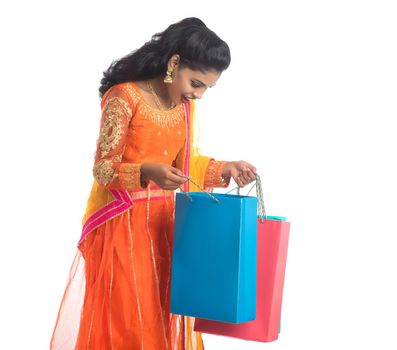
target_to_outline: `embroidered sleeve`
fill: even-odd
[[[223,178],[222,176],[222,172],[224,165],[228,162],[224,161],[217,161],[213,159],[211,159],[206,170],[204,182],[205,187],[218,187],[225,188],[229,186],[230,181],[231,177]]]
[[[127,95],[120,89],[113,88],[107,95],[103,104],[99,135],[97,140],[93,173],[95,180],[101,185],[110,189],[125,189],[129,190],[147,187],[147,183],[141,183],[140,174],[140,170],[141,164],[122,162],[123,153],[126,146],[128,128],[134,112]]]

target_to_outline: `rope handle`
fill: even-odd
[[[262,223],[263,223],[267,216],[266,214],[263,195],[261,180],[259,174],[256,174],[256,179],[255,183],[248,192],[247,197],[254,187],[256,187],[256,191],[258,202],[258,215]],[[198,188],[203,192],[207,194],[207,195],[218,203],[220,203],[220,201],[208,192],[206,191],[199,185],[189,176],[183,175]],[[239,186],[235,188],[234,188],[227,192],[225,193],[227,194],[237,189],[237,194],[240,195],[240,188]],[[181,189],[180,187],[180,189],[192,202],[192,197],[186,192]]]
[[[208,192],[206,191],[199,185],[189,176],[184,175],[184,177],[185,177],[191,182],[198,188],[203,192],[207,194],[207,195],[218,203],[220,203],[220,201],[215,197]],[[182,188],[179,189],[192,201],[192,199],[190,195],[185,191],[184,192]]]
[[[259,175],[260,174],[256,174],[256,179],[255,183],[250,189],[246,195],[247,195],[247,197],[254,187],[256,187],[256,192],[258,200],[258,215],[262,223],[263,223],[267,216],[266,213],[264,202],[261,179]],[[225,193],[227,194],[237,189],[237,194],[240,195],[240,187],[238,186]]]

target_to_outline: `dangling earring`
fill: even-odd
[[[173,82],[172,77],[172,71],[170,71],[167,69],[166,75],[164,79],[164,83],[169,83],[169,84]]]

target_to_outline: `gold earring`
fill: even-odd
[[[164,79],[164,83],[171,83],[173,82],[172,77],[172,71],[170,71],[167,69],[166,75]]]

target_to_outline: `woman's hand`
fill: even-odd
[[[232,161],[225,164],[223,168],[222,175],[224,178],[228,177],[232,177],[239,187],[243,187],[248,184],[256,180],[256,168],[252,165],[245,161],[241,160],[239,161]]]
[[[145,163],[141,165],[141,182],[148,180],[152,180],[159,186],[163,189],[168,190],[177,190],[181,185],[189,179],[184,175],[182,171],[166,164],[158,163]]]

